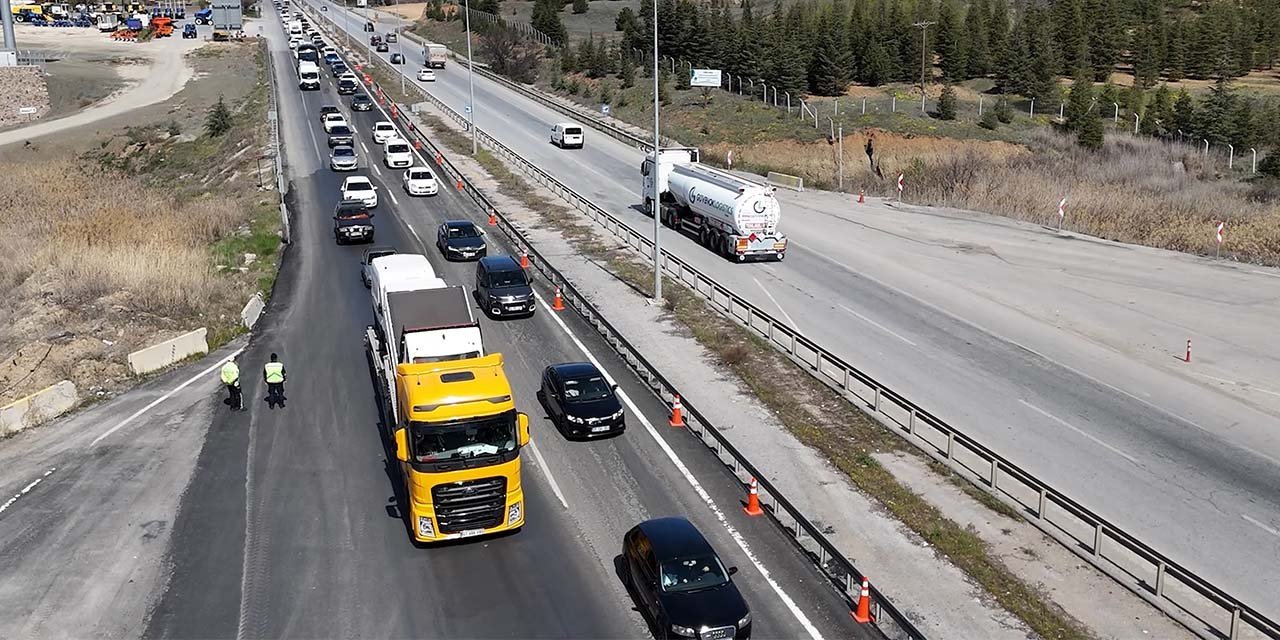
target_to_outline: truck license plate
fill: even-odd
[[[486,531],[483,529],[471,529],[459,532],[460,537],[471,537],[483,534]]]

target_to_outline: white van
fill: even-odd
[[[303,90],[318,90],[320,87],[320,76],[318,66],[313,62],[304,61],[299,63],[298,72],[299,84],[299,88]]]
[[[550,142],[562,148],[582,148],[584,141],[583,126],[573,123],[558,123],[553,125]]]

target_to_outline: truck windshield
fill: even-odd
[[[513,410],[500,414],[453,424],[435,424],[417,421],[410,422],[413,454],[417,462],[440,462],[452,460],[463,460],[510,453],[516,449],[516,414]]]

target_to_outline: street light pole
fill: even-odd
[[[473,157],[477,152],[477,137],[475,123],[475,115],[474,82],[471,33],[469,26],[469,0],[465,0],[464,3],[468,67],[469,95],[468,113],[471,133],[472,153]]]
[[[654,125],[653,157],[651,174],[653,179],[652,208],[653,219],[654,301],[662,301],[662,287],[660,233],[660,169],[659,154],[660,148],[659,81],[658,16],[658,1],[653,1],[653,89]]]
[[[402,65],[406,64],[406,59],[403,53],[403,38],[399,31],[398,23],[393,23],[393,30],[395,30],[397,34],[398,51]],[[401,95],[403,96],[407,95],[405,75],[402,70],[399,74],[401,83]],[[398,6],[399,0],[396,0],[395,4],[398,11]]]

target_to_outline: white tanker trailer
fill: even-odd
[[[780,208],[772,187],[746,180],[732,174],[698,163],[698,150],[691,148],[664,148],[659,151],[657,169],[653,170],[653,153],[642,162],[642,194],[646,213],[653,215],[653,180],[658,180],[660,220],[665,226],[683,231],[696,237],[701,244],[722,255],[743,262],[749,259],[783,260],[788,240],[776,229],[780,218]]]

